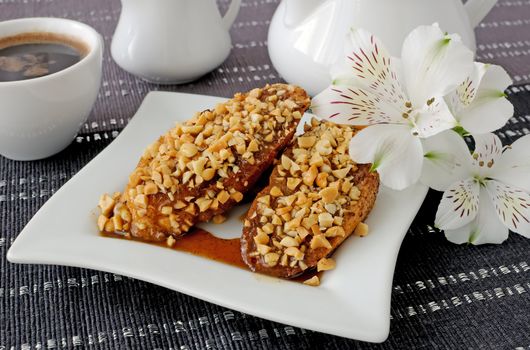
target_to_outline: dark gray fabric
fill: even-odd
[[[48,198],[63,184],[108,144],[127,123],[148,91],[160,89],[228,96],[238,91],[281,80],[270,64],[266,46],[266,30],[278,0],[246,0],[232,30],[234,49],[228,60],[218,69],[193,84],[164,87],[148,84],[129,75],[118,68],[106,53],[103,83],[100,95],[88,122],[75,142],[60,154],[45,160],[33,162],[16,162],[0,157],[0,349],[57,349],[61,348],[128,349],[205,349],[212,348],[247,349],[409,349],[413,348],[436,349],[530,349],[530,241],[514,234],[501,246],[457,246],[449,243],[431,226],[439,194],[430,193],[405,239],[399,255],[393,286],[391,334],[385,343],[378,345],[359,342],[308,331],[252,317],[137,280],[95,271],[64,267],[9,264],[6,260],[6,253],[17,234]],[[509,95],[516,107],[515,116],[499,134],[505,144],[530,131],[530,85],[524,85],[529,81],[530,43],[530,1],[502,0],[477,30],[479,59],[504,64],[517,83],[509,89]],[[81,20],[93,26],[104,35],[107,48],[120,10],[120,2],[105,0],[0,0],[0,20],[29,16],[57,16]],[[229,1],[221,0],[220,7],[224,12]]]

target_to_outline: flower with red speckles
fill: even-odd
[[[474,152],[470,153],[464,140],[451,129],[430,138],[424,142],[425,158],[422,181],[438,191],[445,191],[437,212],[435,222],[436,227],[444,231],[448,240],[455,243],[470,243],[474,244],[501,243],[508,238],[509,229],[530,239],[530,175],[530,135],[522,137],[509,146],[503,148],[500,138],[493,134],[483,134],[474,136],[476,146]]]
[[[436,215],[435,225],[445,232],[447,239],[455,243],[500,243],[507,239],[509,229],[530,239],[530,142],[530,135],[517,140],[512,146],[503,147],[499,138],[491,132],[503,127],[513,114],[513,107],[503,92],[512,82],[505,70],[499,66],[473,62],[473,54],[462,43],[458,36],[445,34],[436,24],[431,26],[421,26],[412,31],[404,41],[400,59],[392,58],[375,36],[363,30],[352,30],[348,37],[345,63],[332,68],[333,84],[313,99],[312,110],[318,117],[340,124],[368,126],[353,136],[350,145],[350,156],[356,163],[372,163],[372,171],[377,170],[384,185],[397,190],[406,188],[419,180],[436,190],[445,191]],[[470,152],[462,136],[472,134],[476,145],[474,152]]]
[[[369,126],[356,134],[350,145],[350,154],[353,160],[359,163],[373,163],[372,170],[377,170],[384,185],[393,189],[401,190],[417,182],[421,176],[424,152],[422,144],[424,140],[446,130],[459,127],[464,132],[489,132],[494,127],[502,126],[513,113],[513,108],[504,96],[503,90],[510,82],[501,67],[473,63],[473,54],[461,41],[458,35],[447,35],[435,24],[431,26],[421,26],[412,31],[404,41],[400,59],[392,58],[376,37],[364,30],[352,30],[348,36],[345,63],[332,69],[333,84],[314,98],[311,109],[319,117],[339,124],[362,125]]]
[[[503,127],[514,112],[513,106],[506,98],[504,90],[513,83],[506,71],[500,66],[476,62],[471,75],[450,94],[446,97],[446,101],[452,113],[462,129],[472,134],[480,134],[492,132]]]

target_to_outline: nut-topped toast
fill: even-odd
[[[260,176],[273,162],[279,152],[291,141],[302,115],[309,106],[310,100],[304,89],[287,84],[275,84],[243,94],[237,93],[233,99],[218,105],[213,109],[198,113],[190,120],[173,128],[147,148],[129,179],[129,183],[121,196],[103,196],[100,202],[102,213],[98,220],[99,230],[108,232],[125,231],[143,240],[158,241],[170,240],[185,233],[196,223],[207,221],[223,213],[242,200],[244,193],[253,186]]]
[[[306,124],[306,134],[296,138],[284,152],[271,175],[269,185],[258,194],[246,216],[241,243],[242,260],[254,271],[285,278],[295,277],[307,270],[318,266],[320,270],[331,269],[335,263],[327,258],[342,242],[352,234],[358,225],[362,223],[373,207],[379,186],[378,174],[369,171],[370,164],[358,165],[351,160],[348,153],[349,143],[356,130],[347,126],[342,126],[327,122],[319,122],[313,118],[310,127]]]

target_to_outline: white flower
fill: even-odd
[[[458,244],[469,242],[473,244],[500,243],[508,238],[509,229],[530,239],[530,151],[530,135],[520,138],[510,146],[503,148],[500,139],[494,134],[475,135],[475,150],[471,155],[464,140],[453,131],[446,131],[426,140],[424,146],[427,152],[422,181],[435,189],[445,191],[437,212],[435,222],[436,227],[445,231],[447,239]]]
[[[514,111],[513,106],[506,98],[505,89],[513,83],[511,79],[502,67],[494,65],[480,63],[476,62],[472,74],[450,94],[446,98],[449,107],[461,127],[471,134],[480,134],[492,132],[504,126],[508,120],[512,116]]]
[[[313,99],[312,111],[320,117],[339,124],[362,125],[371,125],[356,134],[350,145],[350,154],[353,160],[359,163],[373,163],[373,169],[378,171],[383,184],[394,189],[403,189],[417,182],[421,173],[424,153],[421,140],[458,125],[447,104],[444,97],[458,87],[473,70],[473,53],[461,43],[459,36],[444,34],[437,25],[419,27],[412,31],[404,41],[400,60],[390,57],[383,45],[371,34],[361,29],[351,31],[349,36],[346,62],[348,70],[334,75],[334,83]]]

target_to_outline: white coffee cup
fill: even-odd
[[[0,82],[0,154],[13,160],[32,160],[44,158],[57,153],[69,145],[75,137],[80,127],[86,120],[97,97],[101,81],[103,41],[97,31],[85,24],[71,20],[55,18],[26,18],[0,22],[0,38],[26,33],[50,33],[68,37],[74,41],[82,43],[87,48],[86,53],[79,62],[60,71],[40,77],[24,80]]]

